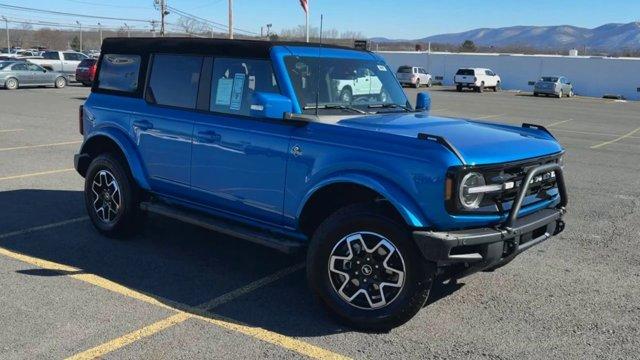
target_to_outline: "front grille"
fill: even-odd
[[[558,162],[558,157],[548,157],[515,164],[508,164],[482,170],[487,184],[499,184],[512,181],[516,184],[513,188],[500,192],[486,195],[480,207],[494,207],[494,211],[506,211],[510,209],[511,205],[517,194],[527,173],[530,169],[538,166]],[[557,185],[555,176],[551,173],[547,173],[534,178],[534,183],[530,186],[526,196],[536,195],[536,199],[527,201],[526,205],[530,205],[540,201],[547,200],[553,197],[557,192]]]

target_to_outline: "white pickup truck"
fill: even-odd
[[[81,61],[89,57],[84,54],[73,51],[47,51],[42,54],[42,59],[28,59],[29,62],[39,65],[44,68],[53,71],[62,73],[71,78],[75,79],[76,68],[77,68]]]
[[[490,69],[480,68],[460,68],[454,77],[454,81],[457,91],[461,92],[463,88],[469,88],[479,92],[483,92],[485,88],[491,88],[496,92],[500,90],[501,78]]]
[[[334,80],[336,85],[337,91],[341,102],[350,103],[357,97],[368,96],[373,95],[378,96],[380,101],[386,102],[387,98],[386,92],[383,92],[383,86],[381,80],[372,71],[367,68],[362,68],[356,70],[352,78],[346,79]]]

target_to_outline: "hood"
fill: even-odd
[[[562,151],[562,147],[552,136],[541,130],[494,123],[452,118],[431,116],[426,113],[393,113],[349,118],[338,121],[338,125],[408,137],[416,139],[419,133],[440,136],[448,140],[460,153],[468,165],[494,164],[514,161],[554,154]]]

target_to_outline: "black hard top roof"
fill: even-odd
[[[362,51],[357,49],[333,45],[324,44],[299,42],[279,42],[252,40],[239,40],[204,38],[173,37],[159,38],[106,38],[103,42],[101,52],[103,54],[113,53],[120,54],[144,54],[157,52],[183,54],[222,55],[227,55],[256,58],[269,58],[271,48],[275,46],[303,46],[314,47],[321,46],[327,48],[345,49],[355,51]]]

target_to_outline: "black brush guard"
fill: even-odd
[[[427,260],[435,262],[439,265],[448,265],[465,262],[469,269],[477,271],[489,268],[495,268],[509,261],[522,252],[548,239],[564,230],[563,216],[568,201],[566,187],[561,166],[555,163],[538,166],[529,170],[524,179],[505,222],[495,227],[479,228],[445,232],[431,231],[414,231],[413,238]],[[518,216],[534,176],[553,171],[555,172],[556,180],[560,202],[555,208],[544,209],[520,218]]]

